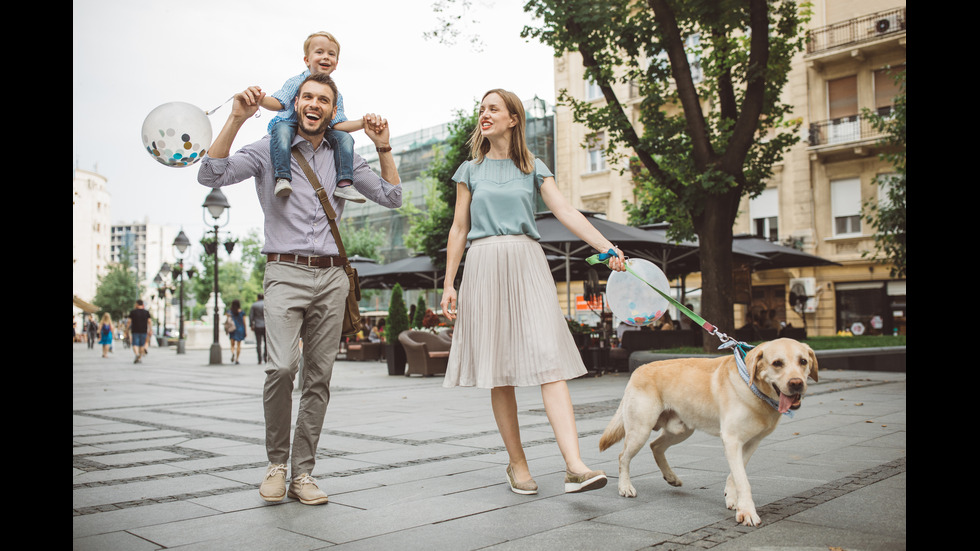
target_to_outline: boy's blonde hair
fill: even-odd
[[[303,47],[304,57],[309,56],[309,49],[311,41],[316,37],[323,37],[333,42],[337,47],[337,56],[339,60],[340,46],[339,41],[331,34],[324,31],[320,31],[310,34],[305,41]]]

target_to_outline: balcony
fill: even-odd
[[[893,38],[900,33],[904,34],[906,30],[907,19],[906,8],[897,8],[848,20],[812,30],[807,32],[807,55],[821,54],[830,50]]]

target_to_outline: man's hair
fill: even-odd
[[[144,304],[144,302],[142,299],[138,299],[136,302],[136,305],[141,306],[145,305]]]
[[[315,37],[322,37],[327,39],[333,42],[337,47],[337,57],[339,61],[340,46],[339,41],[331,34],[324,31],[320,31],[310,34],[305,41],[303,47],[304,57],[307,57],[309,54],[309,50],[310,44]]]
[[[264,294],[260,293],[257,296],[257,300],[263,300],[264,298]]]
[[[301,91],[304,85],[308,82],[312,81],[329,86],[333,93],[334,107],[336,107],[339,94],[338,89],[333,79],[329,75],[322,73],[313,73],[306,77],[300,86],[298,90]]]

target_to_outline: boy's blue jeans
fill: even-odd
[[[284,178],[292,181],[290,166],[291,146],[296,133],[297,121],[279,121],[273,127],[271,133],[270,147],[275,179]],[[347,132],[328,129],[324,137],[334,152],[335,165],[337,170],[337,183],[344,180],[353,181],[353,139]]]

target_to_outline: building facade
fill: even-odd
[[[121,262],[126,254],[144,291],[143,299],[156,320],[166,315],[168,327],[172,327],[176,318],[173,308],[169,308],[172,301],[172,294],[167,295],[168,304],[164,306],[164,300],[159,297],[159,286],[156,279],[165,263],[171,267],[175,262],[173,243],[179,230],[171,226],[152,224],[147,219],[141,222],[121,223],[113,224],[111,230],[111,258],[113,262]],[[166,286],[171,283],[171,278],[169,270],[161,278]]]
[[[786,243],[839,264],[835,266],[757,271],[733,275],[741,288],[736,307],[736,325],[742,325],[763,310],[775,312],[776,319],[797,326],[806,325],[811,335],[829,335],[845,329],[872,334],[906,334],[906,281],[890,278],[888,267],[873,262],[867,255],[873,248],[872,230],[861,216],[863,206],[882,197],[874,178],[894,172],[893,167],[880,159],[880,137],[862,114],[865,109],[887,116],[898,91],[893,76],[905,68],[906,9],[904,0],[815,0],[806,49],[795,58],[783,96],[803,123],[801,141],[787,152],[760,197],[743,199],[734,231]],[[560,105],[556,111],[556,175],[561,192],[578,208],[604,213],[612,221],[627,223],[623,202],[634,202],[632,181],[621,160],[610,162],[602,157],[601,145],[605,136],[573,122],[570,108]],[[555,60],[555,87],[579,99],[604,102],[598,88],[586,80],[580,54],[566,53]],[[628,83],[613,87],[638,129],[640,98]],[[794,311],[789,299],[791,290],[804,291],[809,298],[802,314]],[[686,279],[688,289],[700,286],[696,275]]]
[[[75,168],[73,174],[73,294],[90,303],[94,299],[98,283],[98,278],[106,273],[107,267],[111,261],[110,242],[111,198],[106,187],[107,181],[105,177],[95,172]]]

